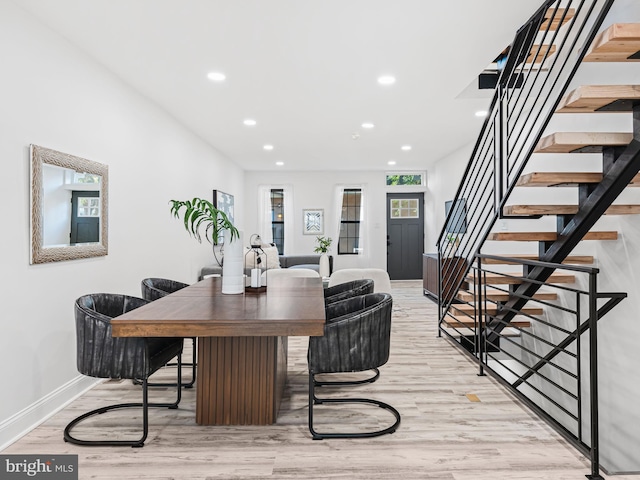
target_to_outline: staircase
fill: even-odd
[[[491,108],[438,241],[439,258],[456,257],[465,261],[449,262],[440,271],[441,285],[450,284],[452,278],[460,278],[458,294],[446,302],[440,300],[439,333],[457,343],[478,360],[481,373],[500,362],[517,361],[525,374],[511,373],[509,383],[541,416],[552,417],[539,405],[552,403],[564,418],[549,418],[552,424],[575,441],[575,445],[591,458],[592,470],[589,478],[602,478],[599,474],[597,411],[597,322],[627,295],[623,293],[602,293],[597,290],[597,269],[587,266],[595,263],[593,256],[573,252],[585,241],[618,241],[618,232],[596,227],[603,215],[640,215],[640,204],[616,202],[623,190],[640,186],[640,85],[599,84],[567,89],[582,64],[590,62],[640,62],[640,24],[615,24],[597,33],[614,0],[586,2],[547,1],[517,33],[498,84]],[[612,112],[629,114],[629,131],[611,132],[547,131],[552,117],[566,114],[605,115]],[[546,154],[573,159],[580,153],[600,154],[602,158],[600,171],[570,171],[563,160],[556,160],[557,171],[530,171],[529,160],[544,158]],[[591,419],[581,418],[581,390],[580,344],[582,333],[589,333]],[[549,203],[542,200],[554,196],[549,189],[574,189],[576,202]],[[559,368],[578,383],[577,391],[549,378],[548,367]],[[578,413],[564,407],[567,402],[551,395],[545,382],[551,383],[562,395],[577,400]],[[524,191],[536,192],[540,202],[526,203],[510,200]],[[572,357],[577,365],[576,372],[557,366],[561,355]],[[501,218],[511,225],[524,224],[515,231],[506,231],[495,227]],[[484,254],[485,250],[496,251],[501,242],[508,246],[509,255]],[[539,334],[552,329],[565,335],[561,340]],[[561,325],[563,314],[575,315],[573,326]],[[590,421],[591,433],[589,440],[582,433],[583,421]],[[576,295],[575,306],[568,308],[564,299]],[[575,284],[580,274],[586,279],[587,288]],[[554,217],[556,229],[550,231],[548,217]],[[531,254],[531,243],[536,246],[537,254]],[[512,269],[514,265],[523,267],[519,272]],[[576,423],[569,428],[567,418]]]

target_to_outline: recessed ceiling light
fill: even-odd
[[[243,122],[244,125],[249,126],[254,126],[257,124],[256,120],[252,119],[245,119]]]
[[[486,117],[488,113],[488,112],[484,110],[479,110],[481,111],[476,111],[475,114],[476,117]]]
[[[396,165],[396,161],[390,160],[392,161],[388,161],[388,165]]]
[[[274,148],[274,146],[269,144],[267,144],[263,146],[263,149],[269,151],[273,150]]]
[[[276,165],[279,166],[283,166],[284,164],[284,162],[280,161],[276,162]]]
[[[226,75],[220,72],[209,72],[207,76],[209,79],[215,82],[221,82],[225,80],[226,79]]]
[[[401,148],[401,150],[405,151],[409,151],[413,148],[409,145],[403,145]]]
[[[395,83],[397,79],[393,76],[389,75],[385,75],[378,77],[378,79],[377,80],[379,84],[384,85],[391,85]]]
[[[366,122],[361,125],[361,127],[366,129],[370,129],[374,128],[375,125],[374,124],[369,122]]]

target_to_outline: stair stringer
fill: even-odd
[[[558,239],[549,245],[545,252],[540,255],[540,261],[560,264],[566,257],[570,255],[581,240],[628,185],[631,180],[640,170],[640,141],[634,138],[632,141],[604,175],[603,179],[580,206],[578,212],[566,224],[559,234]],[[516,295],[505,304],[503,313],[487,325],[487,340],[491,342],[496,340],[500,331],[515,317],[514,311],[521,310],[529,302],[520,296],[530,297],[540,289],[540,284],[523,282],[515,291]],[[556,269],[541,267],[533,267],[524,277],[538,282],[545,282]],[[634,124],[636,117],[640,117],[640,113],[634,112]]]

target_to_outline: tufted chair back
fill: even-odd
[[[327,320],[323,337],[310,337],[308,354],[309,370],[311,374],[363,371],[376,368],[385,364],[389,358],[392,309],[392,297],[385,293],[373,293],[347,299],[333,303],[326,308]]]
[[[84,375],[101,378],[110,378],[145,379],[175,356],[182,352],[182,338],[150,338],[124,337],[120,338],[112,336],[111,319],[141,306],[149,302],[140,298],[118,294],[97,293],[83,296],[77,299],[75,305],[75,314],[77,343],[77,370]]]
[[[374,281],[371,279],[362,279],[350,281],[325,288],[324,292],[325,302],[327,306],[338,301],[357,296],[373,293],[374,289]]]
[[[146,278],[141,283],[142,294],[144,299],[149,301],[153,301],[175,292],[190,285],[188,284],[168,279],[160,278]]]

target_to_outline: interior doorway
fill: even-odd
[[[422,279],[422,256],[424,249],[424,193],[387,193],[387,270],[392,280],[411,279]]]
[[[99,238],[100,226],[99,222],[100,218],[100,191],[72,191],[72,208],[71,217],[70,244],[99,242]]]

